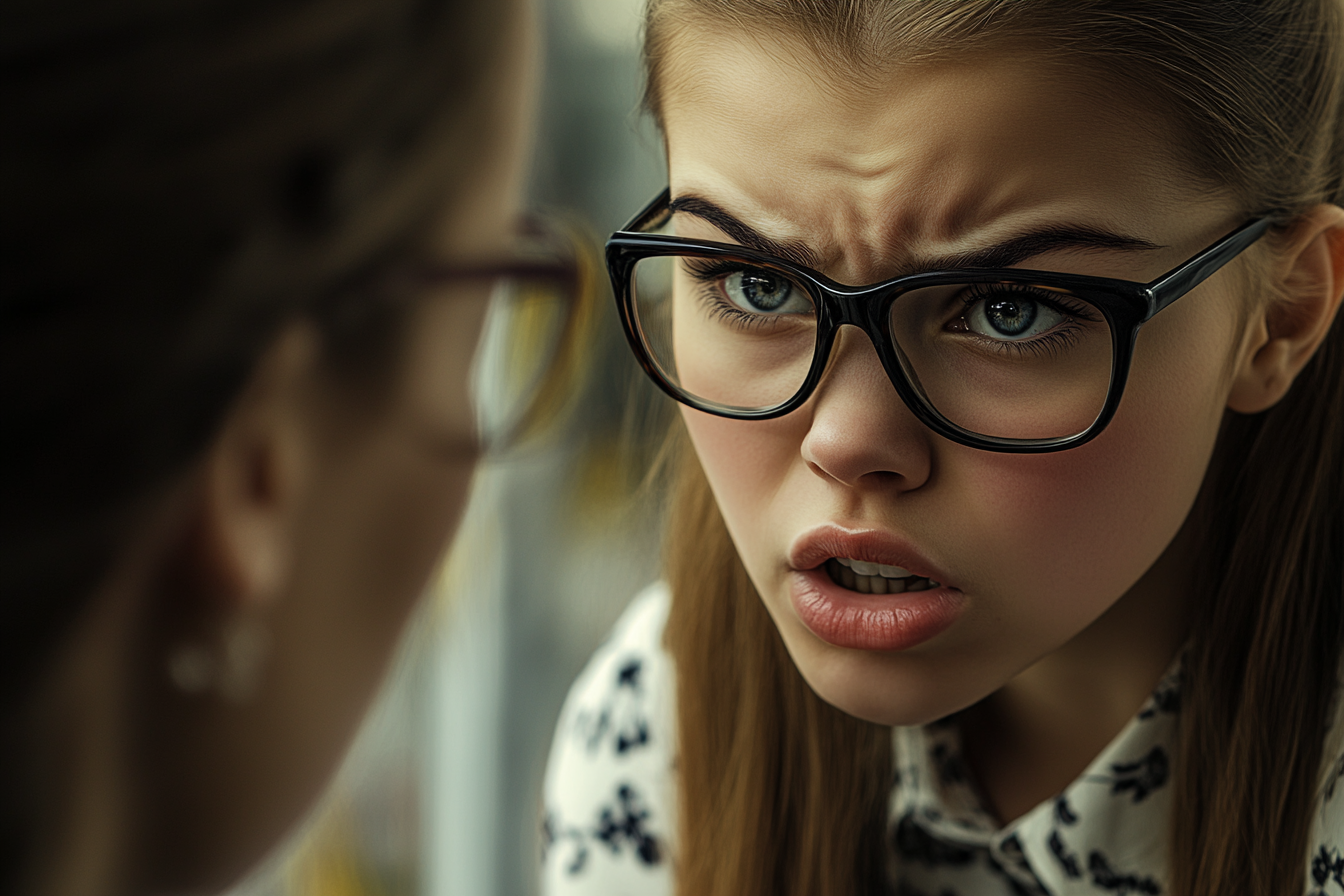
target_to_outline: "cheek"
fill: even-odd
[[[410,322],[399,377],[384,399],[387,411],[359,436],[349,452],[333,457],[322,507],[315,507],[309,530],[316,541],[305,555],[319,559],[310,575],[327,579],[319,590],[326,593],[333,638],[349,641],[349,651],[367,654],[370,669],[382,663],[433,566],[456,528],[474,467],[474,450],[469,448],[474,416],[466,385],[488,293],[483,290],[464,290],[424,302]],[[338,614],[334,603],[337,594],[345,601]]]
[[[1020,456],[949,452],[949,486],[966,489],[959,503],[966,514],[964,535],[987,548],[986,565],[1048,576],[1054,586],[1039,593],[1069,596],[1093,595],[1100,603],[1119,597],[1148,569],[1178,532],[1196,498],[1218,433],[1227,394],[1223,366],[1225,339],[1207,340],[1202,348],[1177,344],[1171,337],[1179,328],[1142,334],[1130,379],[1115,418],[1098,438],[1077,449],[1050,455]]]
[[[448,451],[470,427],[471,414],[464,385],[483,303],[470,294],[427,303],[411,321],[400,374],[382,400],[385,411],[371,420],[355,420],[342,430],[314,476],[313,498],[295,529],[303,539],[296,545],[291,587],[275,622],[276,674],[290,692],[306,696],[286,707],[285,723],[276,735],[276,765],[307,761],[317,772],[293,775],[294,787],[312,789],[339,758],[382,679],[412,611],[460,519],[474,468],[472,453]]]
[[[458,290],[423,302],[409,323],[399,379],[384,400],[388,410],[354,451],[340,460],[330,479],[342,483],[313,525],[314,531],[325,531],[327,556],[341,559],[348,570],[335,572],[342,563],[327,564],[338,579],[327,586],[351,595],[349,624],[354,632],[367,624],[367,631],[394,634],[457,526],[474,467],[474,448],[470,448],[475,416],[467,385],[489,293],[484,287]]]
[[[311,692],[326,695],[333,703],[320,713],[352,726],[382,676],[408,618],[460,518],[471,477],[470,464],[448,464],[395,445],[370,446],[364,462],[346,467],[341,493],[313,510],[309,541],[302,553],[305,565],[296,572],[300,589],[290,606],[295,617],[287,631],[294,660],[312,677]]]
[[[1050,594],[1072,602],[1088,594],[1102,604],[1123,594],[1157,558],[1181,525],[1198,489],[1203,466],[1196,460],[1180,469],[1157,461],[1162,451],[1149,432],[1117,427],[1088,445],[1060,455],[1029,458],[998,456],[981,460],[962,477],[966,498],[956,502],[962,510],[950,523],[959,530],[956,539],[971,549],[965,553],[974,582],[1037,586],[1025,590],[1049,600]]]
[[[333,553],[344,551],[358,569],[349,571],[353,581],[344,588],[351,596],[351,621],[356,630],[368,625],[393,637],[411,606],[423,588],[433,566],[451,538],[461,514],[471,478],[472,465],[466,462],[448,463],[437,457],[393,447],[382,460],[382,470],[362,473],[371,480],[367,489],[359,488],[344,511],[345,525],[333,536],[337,543]]]
[[[800,461],[800,445],[806,432],[789,417],[768,421],[736,421],[688,409],[682,406],[682,417],[726,524],[750,570],[759,551],[766,549],[764,526],[754,524],[791,480],[791,471]]]

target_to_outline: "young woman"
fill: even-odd
[[[1344,893],[1344,746],[1337,702],[1344,595],[1344,334],[1334,322],[1344,287],[1344,14],[1339,0],[1096,0],[841,0],[651,0],[647,20],[648,106],[664,131],[671,187],[608,244],[610,267],[631,345],[646,370],[681,406],[664,584],[640,597],[576,686],[559,724],[547,782],[549,893],[826,894]]]
[[[219,892],[255,863],[307,809],[340,757],[377,685],[413,606],[456,524],[482,443],[498,445],[538,394],[510,368],[509,314],[528,310],[528,369],[540,374],[567,319],[565,252],[517,228],[534,47],[524,2],[46,0],[3,5],[0,91],[5,133],[0,161],[0,403],[5,417],[0,480],[0,892],[60,896]],[[472,362],[485,320],[488,350]]]

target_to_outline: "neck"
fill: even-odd
[[[1183,530],[1149,571],[1103,615],[1063,646],[1037,661],[994,693],[959,716],[967,760],[997,817],[1006,824],[1066,788],[1132,719],[1176,655],[1188,633],[1190,532]]]

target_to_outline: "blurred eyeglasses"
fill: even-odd
[[[397,287],[430,288],[447,284],[473,282],[488,285],[490,295],[482,329],[470,371],[468,387],[476,424],[475,437],[485,454],[498,455],[538,435],[558,416],[578,383],[582,335],[591,309],[596,260],[592,245],[573,225],[542,218],[528,219],[509,258],[464,264],[419,264],[399,274]]]

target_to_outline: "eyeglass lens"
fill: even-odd
[[[565,285],[552,278],[518,275],[500,278],[495,282],[470,376],[470,387],[480,439],[487,450],[500,450],[525,435],[535,419],[537,410],[547,406],[550,388],[557,383],[558,359],[564,348],[574,304]]]
[[[955,426],[982,436],[1010,439],[1064,439],[1085,432],[1102,411],[1109,390],[1113,362],[1112,331],[1102,311],[1086,299],[1061,289],[1020,282],[975,282],[924,287],[903,293],[892,302],[887,319],[894,356],[929,407]],[[689,253],[645,258],[637,263],[632,279],[634,317],[640,337],[663,377],[690,396],[730,412],[776,408],[800,392],[812,367],[818,337],[817,300],[811,285],[784,270],[754,261]]]

